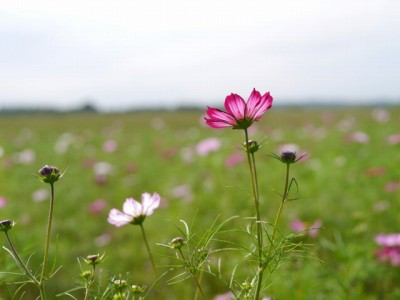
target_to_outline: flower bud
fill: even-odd
[[[43,167],[38,171],[39,175],[39,180],[40,180],[45,183],[49,183],[52,184],[57,181],[62,177],[63,173],[60,173],[60,171],[57,167],[45,165],[44,167]]]
[[[15,224],[15,222],[8,220],[2,220],[4,221],[0,221],[0,231],[6,232],[12,228]]]
[[[177,238],[172,239],[170,243],[171,247],[175,249],[180,249],[184,244],[184,238],[180,237],[175,237]]]
[[[258,151],[260,147],[257,142],[253,140],[249,140],[246,145],[246,142],[245,141],[243,145],[245,146],[246,150],[248,150],[250,154],[252,154]]]
[[[94,255],[88,255],[84,261],[88,264],[94,266],[103,262],[104,258],[104,254],[101,256],[98,254]]]
[[[92,274],[92,272],[90,271],[83,271],[80,275],[81,277],[87,280],[91,278]]]
[[[123,300],[127,299],[125,293],[117,293],[113,296],[112,300]]]
[[[137,285],[133,284],[135,285],[131,285],[130,289],[132,292],[132,293],[136,295],[141,294],[144,292],[145,288],[142,286]]]
[[[121,279],[117,279],[113,281],[114,287],[114,288],[118,293],[122,293],[127,287],[128,284],[126,280]]]
[[[242,283],[241,287],[243,291],[248,292],[251,290],[252,286],[252,284],[250,282],[246,281]]]
[[[296,162],[296,153],[291,151],[286,151],[281,154],[281,160],[283,163],[290,164]]]

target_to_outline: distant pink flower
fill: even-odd
[[[103,185],[107,183],[107,179],[108,175],[112,173],[114,169],[114,166],[111,164],[107,162],[97,162],[93,165],[94,177],[96,184],[101,185]]]
[[[385,123],[389,121],[390,120],[390,116],[388,111],[386,110],[377,108],[372,111],[372,115],[375,120],[381,123]]]
[[[223,294],[216,295],[213,300],[230,300],[234,299],[234,297],[233,293],[229,291],[230,292],[227,292]]]
[[[193,198],[193,194],[190,185],[184,184],[176,186],[172,190],[172,195],[177,198],[180,198],[188,202],[190,202]]]
[[[196,146],[196,153],[200,156],[205,156],[210,153],[219,150],[221,146],[221,142],[220,139],[216,138],[208,138],[199,142]]]
[[[225,162],[225,166],[229,168],[234,166],[244,161],[244,157],[243,153],[239,152],[235,152],[235,153],[226,158]]]
[[[379,249],[374,253],[381,262],[387,262],[391,264],[393,266],[400,266],[400,247],[384,247]]]
[[[316,237],[318,234],[319,229],[321,229],[322,222],[320,221],[322,220],[316,220],[312,225],[308,225],[308,224],[298,219],[292,221],[291,226],[292,230],[296,232],[300,232],[308,235],[311,237]]]
[[[41,202],[49,198],[49,194],[48,189],[42,188],[41,188],[32,193],[32,200],[36,202]]]
[[[226,112],[216,108],[208,107],[206,111],[207,117],[205,117],[206,124],[214,128],[234,127],[232,129],[246,129],[250,127],[254,121],[258,121],[263,115],[272,105],[273,99],[268,91],[263,96],[258,92],[254,88],[247,102],[244,101],[242,97],[236,94],[231,94],[226,97],[224,105]]]
[[[7,205],[7,201],[4,197],[0,197],[0,208],[5,207]]]
[[[110,242],[112,237],[110,233],[107,232],[95,238],[95,242],[96,246],[101,247],[102,247],[106,245]]]
[[[96,176],[97,175],[108,175],[113,172],[114,167],[113,165],[107,162],[96,162],[93,166],[93,170]]]
[[[388,192],[393,192],[400,188],[400,181],[392,181],[388,182],[385,186],[385,191]]]
[[[368,135],[366,133],[359,131],[349,135],[347,138],[348,141],[353,142],[359,143],[361,144],[365,144],[369,143],[370,140]]]
[[[389,263],[393,266],[400,266],[400,233],[395,233],[391,234],[380,234],[375,237],[375,242],[382,247],[375,252],[375,254],[380,261]]]
[[[106,206],[106,201],[103,199],[99,199],[89,204],[88,208],[89,212],[93,214],[97,214],[101,212]]]
[[[108,222],[116,227],[120,227],[128,224],[141,225],[147,216],[153,215],[154,210],[158,208],[160,204],[160,197],[156,192],[152,195],[148,193],[143,193],[141,199],[142,197],[142,203],[138,202],[132,198],[127,198],[123,205],[123,212],[116,209],[111,209],[110,214],[109,212]]]
[[[109,153],[115,152],[118,148],[118,146],[117,142],[113,139],[109,139],[103,143],[103,151]]]
[[[390,135],[387,139],[388,144],[392,145],[399,144],[400,144],[400,134],[392,134],[394,135]]]
[[[35,152],[31,149],[25,149],[20,152],[15,154],[14,157],[16,163],[24,164],[25,165],[30,164],[34,162],[36,158],[36,156]]]
[[[378,245],[385,246],[389,247],[398,246],[400,247],[400,233],[394,233],[390,234],[379,234],[375,237],[375,241]]]
[[[299,146],[297,144],[287,143],[289,144],[284,144],[280,145],[278,149],[280,153],[287,152],[295,152],[299,151]]]

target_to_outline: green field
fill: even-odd
[[[236,215],[226,226],[238,228],[245,227],[248,222],[245,218],[255,215],[250,198],[250,181],[245,160],[228,167],[225,159],[240,151],[243,135],[239,130],[209,128],[204,126],[201,112],[148,112],[124,114],[73,114],[4,116],[0,118],[0,197],[6,200],[0,207],[0,220],[9,219],[17,222],[10,235],[25,261],[30,258],[29,266],[37,273],[40,269],[48,210],[48,186],[32,176],[46,163],[67,170],[62,180],[56,183],[56,197],[50,262],[57,256],[56,265],[63,266],[47,284],[48,295],[56,295],[74,287],[81,271],[76,258],[103,252],[107,258],[100,268],[98,281],[105,285],[111,276],[120,274],[139,284],[150,285],[153,278],[140,230],[135,226],[114,227],[106,222],[110,208],[120,208],[128,196],[139,200],[143,192],[160,193],[163,205],[144,224],[160,272],[168,271],[175,261],[173,251],[155,244],[166,244],[181,233],[176,227],[183,228],[181,220],[185,220],[200,234],[206,231],[219,215],[220,221]],[[271,285],[266,294],[274,299],[400,299],[400,267],[378,262],[374,254],[378,247],[374,240],[376,234],[400,232],[400,143],[393,136],[400,133],[400,107],[381,108],[287,109],[273,107],[251,130],[251,139],[262,141],[263,146],[257,154],[262,216],[265,221],[272,222],[278,207],[284,179],[284,166],[267,155],[279,152],[280,146],[291,143],[297,145],[299,153],[307,152],[307,156],[291,168],[298,185],[297,201],[289,201],[285,207],[280,229],[283,235],[292,233],[291,222],[299,219],[311,225],[318,219],[323,224],[316,237],[299,238],[312,245],[308,251],[319,259],[297,257],[277,270],[270,278]],[[172,284],[162,283],[166,299],[193,299],[195,288],[192,281],[188,280]],[[228,291],[223,282],[205,273],[201,283],[210,298]],[[217,138],[221,143],[219,150],[200,156],[196,151],[198,143],[208,138]],[[222,252],[222,270],[228,280],[236,260],[241,258],[239,253]],[[0,299],[10,299],[7,289],[16,290],[15,286],[5,284],[22,278],[4,273],[0,276]],[[19,272],[18,268],[5,250],[0,248],[0,272]],[[245,237],[221,231],[219,239],[235,239],[245,244]],[[22,299],[35,299],[37,292],[33,286],[27,285]],[[246,268],[237,268],[238,279],[246,280]],[[5,236],[0,234],[0,245],[6,246]],[[171,278],[180,271],[170,271],[165,278]],[[208,258],[216,263],[218,256]],[[71,299],[64,295],[59,299]]]

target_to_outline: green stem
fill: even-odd
[[[250,172],[251,182],[254,200],[256,213],[257,242],[258,257],[258,261],[257,282],[256,291],[254,299],[259,299],[262,284],[263,276],[263,244],[262,227],[260,214],[259,203],[259,196],[257,174],[254,153],[250,153],[250,147],[247,129],[244,129],[245,135],[245,141],[247,157]]]
[[[5,231],[6,238],[10,246],[11,250],[18,262],[20,266],[24,271],[26,276],[32,280],[36,285],[39,285],[39,283],[35,277],[26,266],[22,260],[19,256],[9,236],[7,231]]]
[[[141,223],[140,225],[143,237],[146,247],[151,263],[154,274],[156,278],[156,280],[158,276],[154,261],[151,253],[149,245],[147,239],[144,229],[143,225]]]
[[[289,173],[290,163],[287,163],[286,172],[285,185],[284,190],[281,201],[275,220],[271,237],[271,245],[269,249],[267,257],[269,258],[274,244],[274,241],[277,230],[277,228],[280,218],[282,214],[284,204],[286,201],[288,196],[289,190],[288,192],[289,182]],[[264,269],[268,266],[266,265],[265,264]]]
[[[46,234],[45,249],[42,268],[42,271],[40,276],[39,285],[41,289],[41,294],[42,300],[46,299],[44,285],[45,279],[45,275],[47,267],[48,258],[50,241],[52,222],[53,218],[54,204],[54,184],[50,182],[51,189],[50,206],[48,218],[47,232]]]
[[[87,300],[89,295],[90,290],[90,286],[92,285],[94,281],[95,271],[95,265],[93,265],[93,271],[92,271],[90,279],[86,285],[85,283],[85,291],[84,300]]]
[[[181,249],[179,247],[179,252],[183,260],[186,267],[189,271],[195,282],[197,287],[195,295],[194,300],[197,300],[198,296],[198,290],[204,299],[206,299],[206,297],[203,291],[200,283],[197,277],[196,276],[195,272],[188,265],[186,261],[186,259]],[[202,271],[201,273],[201,279],[202,277]]]

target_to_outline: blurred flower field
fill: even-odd
[[[12,232],[14,242],[23,256],[33,267],[40,264],[50,194],[46,186],[33,176],[45,164],[54,165],[66,171],[56,187],[53,235],[57,246],[50,249],[50,263],[57,257],[56,264],[63,266],[46,286],[50,295],[60,294],[72,288],[81,270],[76,258],[94,254],[105,254],[105,259],[99,268],[99,282],[105,282],[114,275],[145,285],[152,281],[152,273],[140,232],[129,226],[117,229],[106,221],[111,208],[120,207],[127,197],[138,199],[143,192],[158,193],[161,197],[160,207],[146,221],[147,238],[153,249],[154,259],[161,273],[170,269],[175,260],[172,252],[158,244],[166,244],[179,235],[183,219],[197,232],[204,232],[218,218],[223,220],[235,216],[239,217],[230,221],[244,226],[243,218],[254,214],[249,204],[249,184],[245,155],[241,149],[242,137],[232,130],[214,130],[204,125],[203,112],[149,112],[122,114],[73,114],[0,116],[0,220],[10,219],[16,222]],[[263,142],[258,154],[259,180],[263,219],[272,219],[278,206],[284,169],[268,155],[289,149],[305,156],[292,170],[298,186],[297,200],[288,202],[281,224],[283,233],[303,232],[302,240],[309,245],[309,257],[293,257],[293,263],[283,265],[274,273],[268,295],[274,299],[400,299],[400,238],[393,234],[400,233],[400,107],[372,108],[297,108],[285,109],[275,107],[261,120],[249,129],[250,138]],[[162,289],[168,299],[193,299],[193,286],[184,282],[172,282]],[[202,278],[206,294],[222,297],[227,291],[225,286],[212,276]],[[19,272],[13,260],[4,249],[0,249],[0,272]],[[0,273],[0,299],[8,299],[8,289],[17,289],[5,283],[17,280],[18,276]],[[233,267],[228,254],[221,263],[228,277]],[[230,239],[230,232],[220,232],[220,239]],[[28,292],[21,299],[35,299]],[[6,239],[1,234],[0,243],[6,246]]]

